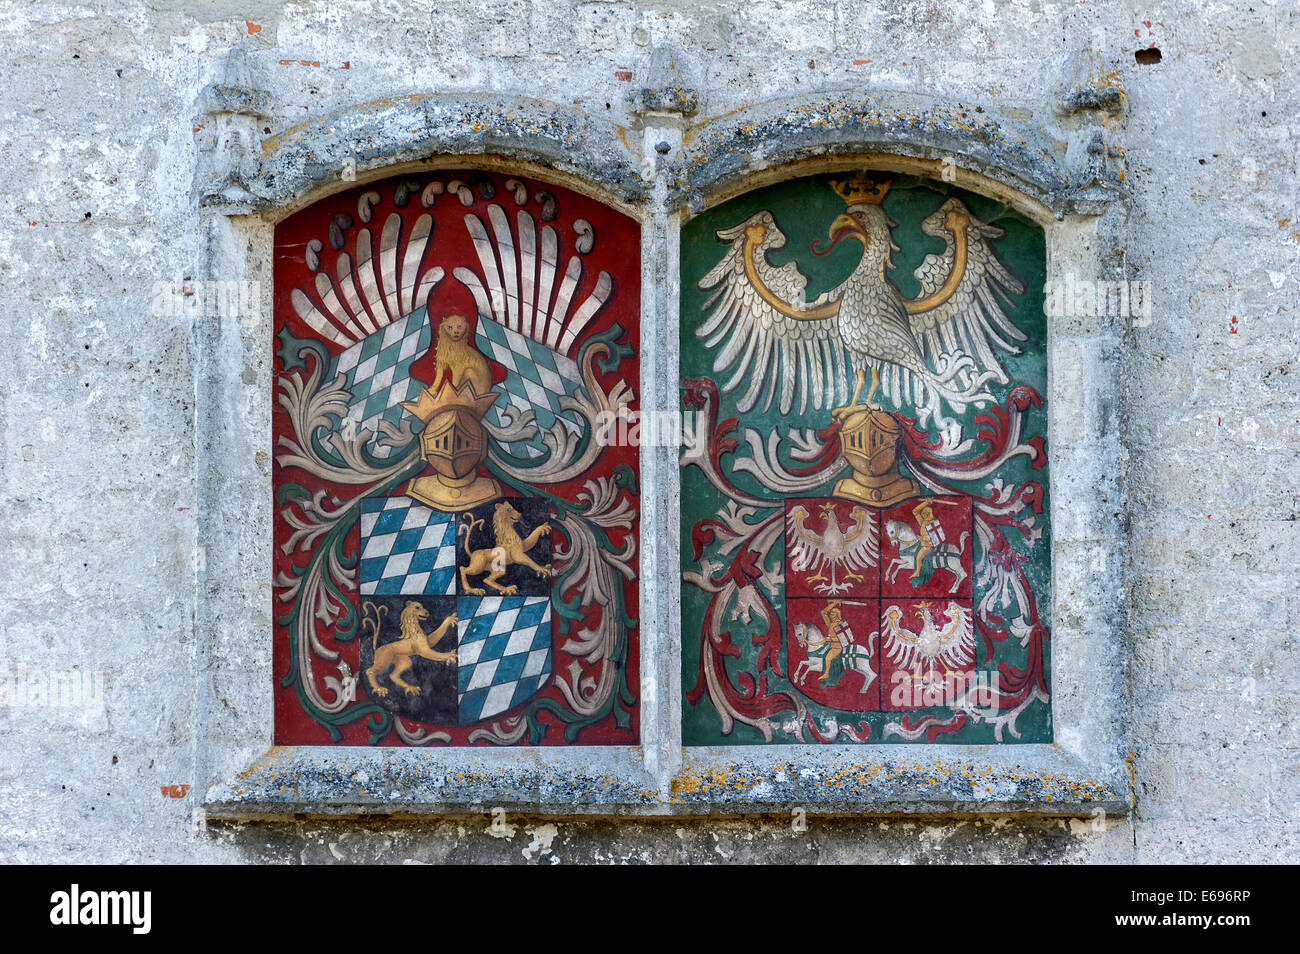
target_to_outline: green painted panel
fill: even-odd
[[[747,193],[691,220],[682,236],[681,360],[683,405],[690,438],[682,459],[683,742],[689,745],[903,741],[977,744],[1050,741],[1050,538],[1046,443],[1045,244],[1041,228],[997,202],[933,181],[882,173],[804,178]]]

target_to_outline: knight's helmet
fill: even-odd
[[[886,507],[920,493],[918,485],[909,477],[903,476],[899,469],[899,445],[902,435],[901,426],[894,415],[881,409],[865,407],[844,419],[839,435],[842,453],[853,471],[853,475],[836,482],[833,495],[878,508]]]
[[[437,472],[456,479],[461,479],[474,471],[486,454],[486,444],[481,422],[462,406],[455,406],[444,410],[435,415],[421,433],[420,439],[423,456]]]
[[[487,455],[487,439],[481,420],[498,395],[494,392],[479,396],[469,381],[456,389],[448,379],[441,382],[437,393],[425,387],[416,402],[405,402],[402,406],[425,424],[420,436],[421,454],[434,474],[413,478],[405,493],[432,508],[448,511],[464,510],[501,497],[500,487],[494,479],[479,472],[479,466]]]

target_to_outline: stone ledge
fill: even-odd
[[[443,749],[431,750],[275,746],[228,782],[212,787],[202,805],[209,819],[281,818],[295,814],[339,816],[431,815],[481,813],[500,807],[512,812],[551,815],[621,815],[629,817],[672,815],[787,813],[797,807],[816,814],[928,814],[1003,813],[1072,816],[1127,815],[1132,806],[1120,763],[1103,776],[1054,745],[992,746],[901,746],[817,747],[790,746],[683,749],[684,766],[661,785],[645,771],[639,747],[526,750]]]

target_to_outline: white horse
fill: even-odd
[[[825,673],[825,660],[834,637],[826,636],[813,624],[797,622],[794,627],[795,639],[806,654],[791,677],[795,685],[800,686],[814,672],[820,676]],[[866,648],[851,642],[845,649],[843,655],[846,670],[858,671],[865,678],[859,692],[866,693],[875,679],[875,672],[871,665],[871,654],[877,633],[873,632]]]
[[[820,675],[824,673],[825,657],[829,649],[830,638],[823,636],[815,625],[804,623],[796,623],[794,629],[795,639],[807,655],[800,663],[792,677],[795,685],[802,685],[808,676],[814,673]]]
[[[893,559],[885,571],[886,582],[893,583],[903,568],[914,574],[917,569],[917,562],[921,547],[920,535],[903,523],[892,519],[885,522],[886,533],[891,543],[899,552],[899,556]],[[962,554],[968,543],[970,532],[965,530],[961,535],[959,544],[945,542],[933,550],[930,555],[931,564],[934,569],[947,569],[955,575],[949,590],[950,595],[956,593],[968,575],[963,567]]]

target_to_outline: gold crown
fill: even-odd
[[[478,395],[472,384],[466,380],[459,388],[454,387],[448,377],[441,383],[436,393],[427,387],[422,390],[416,402],[402,402],[402,407],[427,424],[432,418],[442,411],[454,408],[461,408],[467,411],[475,418],[482,418],[498,397],[499,392],[491,391],[484,395]]]
[[[829,181],[833,190],[845,200],[847,206],[867,204],[880,204],[885,196],[891,184],[890,180],[877,181],[862,175],[857,175],[846,179]]]

